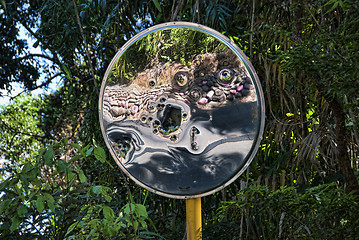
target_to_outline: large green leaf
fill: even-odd
[[[106,160],[106,155],[105,151],[102,147],[98,146],[94,149],[94,154],[97,160],[98,160],[102,163],[104,163]]]
[[[113,222],[111,221],[115,221],[114,220],[115,215],[113,211],[110,207],[106,206],[103,206],[103,213],[105,217],[107,220]]]
[[[38,195],[35,203],[36,205],[36,207],[39,213],[42,213],[44,209],[45,205],[45,197],[41,195]]]
[[[54,156],[54,150],[52,148],[48,148],[44,155],[44,160],[46,164],[50,166],[53,158]]]

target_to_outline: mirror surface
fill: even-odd
[[[222,35],[206,27],[196,24],[176,22],[158,25],[137,35],[121,48],[109,66],[102,84],[100,99],[100,122],[105,141],[112,155],[121,169],[142,186],[161,195],[176,198],[198,197],[210,194],[226,186],[241,174],[249,164],[257,149],[263,129],[264,113],[262,92],[256,74],[242,52]]]

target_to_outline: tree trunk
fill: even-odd
[[[344,177],[347,184],[347,189],[349,192],[354,191],[355,195],[359,195],[359,185],[356,177],[355,177],[353,169],[352,169],[347,146],[348,146],[347,142],[345,122],[345,114],[342,106],[336,98],[327,99],[330,109],[332,110],[336,126],[335,130],[337,145],[337,159],[339,167]]]

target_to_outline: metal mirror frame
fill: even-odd
[[[208,27],[199,24],[188,22],[182,22],[169,22],[157,25],[144,30],[136,35],[128,41],[121,47],[113,58],[107,69],[102,82],[99,99],[99,118],[101,131],[111,155],[123,172],[134,181],[142,187],[156,194],[167,197],[177,199],[181,199],[198,198],[210,195],[225,188],[237,179],[248,168],[254,157],[259,147],[264,130],[265,114],[264,96],[259,79],[251,63],[241,49],[227,37],[220,33]],[[250,151],[247,155],[245,163],[237,173],[226,181],[225,183],[206,192],[188,195],[180,195],[167,193],[154,189],[140,181],[130,174],[126,168],[118,161],[116,154],[111,147],[107,138],[103,122],[103,97],[106,85],[106,81],[114,64],[129,47],[144,36],[157,31],[172,28],[186,28],[207,34],[213,37],[225,45],[234,52],[237,57],[241,60],[248,72],[254,84],[258,105],[258,111],[259,127]]]

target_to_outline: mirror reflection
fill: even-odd
[[[191,195],[206,192],[219,187],[239,172],[247,160],[259,131],[259,105],[254,82],[241,58],[226,45],[211,35],[193,28],[179,27],[156,30],[144,35],[116,56],[103,83],[103,90],[100,101],[105,138],[112,154],[120,166],[125,169],[132,177],[152,190],[172,195]]]

